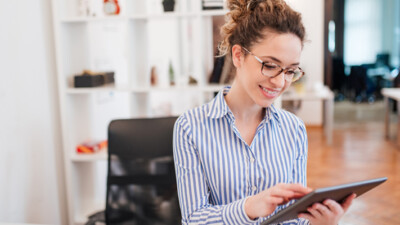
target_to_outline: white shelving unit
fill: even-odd
[[[188,109],[206,102],[213,97],[213,93],[219,91],[223,86],[207,84],[207,75],[211,72],[213,64],[212,29],[212,17],[224,15],[226,10],[201,11],[201,0],[177,0],[174,12],[162,12],[161,0],[120,0],[121,15],[107,16],[102,11],[103,0],[90,0],[91,6],[90,16],[80,13],[81,0],[52,0],[55,38],[58,86],[62,124],[62,133],[69,220],[69,224],[83,224],[89,215],[104,209],[106,188],[107,152],[103,151],[88,156],[76,153],[76,146],[87,140],[106,140],[108,124],[111,120],[121,118],[132,118],[177,115]],[[87,69],[97,71],[115,71],[115,84],[93,88],[74,88],[73,76]],[[151,86],[150,81],[150,72],[153,65],[157,67],[159,82],[159,86]],[[168,67],[171,62],[175,73],[176,85],[169,87],[168,74]],[[195,78],[199,84],[193,86],[186,84],[189,76]]]

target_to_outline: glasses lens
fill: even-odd
[[[278,75],[282,72],[282,68],[278,65],[273,63],[268,62],[264,62],[262,66],[262,73],[264,76],[273,77],[277,76]],[[290,81],[292,82],[296,81],[302,77],[304,73],[299,67],[297,68],[291,69],[287,69],[284,73],[284,77],[286,81]]]
[[[300,68],[295,68],[297,69],[289,70],[285,73],[285,75],[288,80],[293,82],[296,81],[301,78],[304,73]]]
[[[281,67],[276,64],[267,62],[264,62],[262,66],[262,73],[263,75],[271,77],[276,76],[276,74],[280,72],[281,71]]]

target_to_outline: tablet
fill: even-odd
[[[327,199],[331,199],[336,201],[340,203],[348,196],[354,193],[359,196],[382,183],[387,180],[386,176],[381,178],[379,178],[344,184],[330,187],[322,188],[317,189],[304,196],[291,205],[272,216],[265,221],[260,224],[265,225],[275,223],[277,223],[298,218],[298,214],[303,212],[307,212],[307,208],[317,202],[322,202]]]

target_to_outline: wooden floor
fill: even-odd
[[[383,104],[378,102],[371,105],[365,104],[353,105],[347,102],[335,104],[334,142],[332,146],[327,146],[321,128],[307,128],[309,139],[308,178],[308,185],[313,188],[322,187],[354,181],[380,177],[384,176],[388,177],[388,181],[355,200],[353,204],[347,213],[340,222],[341,225],[400,225],[400,147],[396,146],[394,139],[388,141],[384,139],[383,108]],[[392,133],[395,134],[395,129],[392,129]]]

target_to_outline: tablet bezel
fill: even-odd
[[[317,202],[322,202],[327,199],[331,199],[336,201],[340,203],[348,196],[354,193],[359,197],[361,195],[386,181],[388,177],[382,177],[380,178],[372,179],[349,183],[345,184],[322,188],[317,189],[297,200],[296,202],[284,209],[283,209],[277,213],[261,223],[261,225],[265,225],[273,223],[277,223],[290,220],[297,219],[298,214],[302,212],[307,212],[307,208],[313,204]]]

